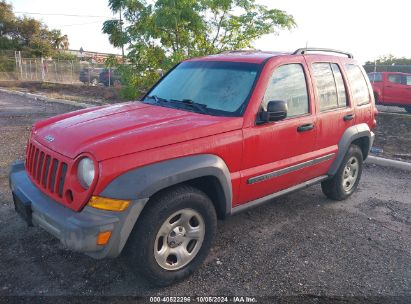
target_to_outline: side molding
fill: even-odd
[[[258,199],[240,205],[233,208],[231,214],[232,215],[236,214],[238,213],[255,207],[266,203],[273,199],[277,198],[290,193],[303,189],[323,181],[324,180],[328,179],[328,175],[323,175],[325,176],[320,176],[316,178],[306,181],[302,183],[283,190],[279,191]]]
[[[224,161],[219,156],[208,154],[201,154],[168,160],[138,168],[129,171],[114,179],[99,195],[106,197],[111,197],[121,199],[135,199],[148,198],[160,190],[183,182],[206,176],[212,176],[218,179],[224,192],[226,206],[225,207],[226,212],[231,211],[232,197],[232,189],[230,173]]]
[[[368,125],[364,123],[361,124],[355,125],[347,128],[343,135],[338,144],[338,153],[336,158],[329,170],[328,173],[331,176],[335,175],[342,162],[344,157],[348,150],[352,142],[359,138],[366,137],[369,139],[370,149],[372,144],[373,138],[372,133]]]

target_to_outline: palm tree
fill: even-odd
[[[67,50],[69,47],[69,43],[67,34],[62,36],[60,30],[53,30],[51,34],[52,34],[52,44],[54,49],[58,49]]]

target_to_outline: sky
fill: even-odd
[[[407,0],[374,1],[346,0],[335,1],[331,0],[256,0],[258,4],[263,4],[270,8],[281,9],[292,15],[297,23],[297,27],[291,31],[280,31],[276,34],[265,35],[253,43],[256,48],[261,50],[282,51],[292,51],[305,46],[330,48],[339,49],[353,53],[360,62],[371,61],[383,55],[390,54],[399,57],[411,57],[411,41],[408,34],[411,3]],[[71,49],[80,49],[80,47],[87,51],[94,51],[120,54],[122,50],[113,48],[108,41],[108,36],[101,32],[102,22],[113,16],[107,5],[108,0],[72,0],[68,1],[54,0],[6,0],[14,6],[14,12],[24,12],[48,14],[61,14],[103,16],[98,18],[90,17],[72,17],[45,15],[29,15],[45,22],[49,27],[61,29],[63,33],[68,35]]]

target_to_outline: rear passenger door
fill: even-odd
[[[338,143],[346,129],[353,125],[355,118],[354,110],[350,105],[347,90],[347,86],[344,79],[341,66],[338,60],[326,62],[318,62],[313,58],[306,58],[309,63],[311,75],[313,80],[313,84],[317,102],[317,132],[316,149],[318,153],[327,155],[332,154],[334,158],[338,150]],[[328,171],[328,167],[324,167],[323,175]]]
[[[387,74],[387,78],[384,87],[384,103],[400,103],[403,98],[403,89],[404,85],[402,83],[402,76],[401,74],[393,73],[389,73],[391,74]]]
[[[405,86],[404,91],[404,95],[403,104],[409,106],[411,106],[411,75],[403,75],[403,83]]]

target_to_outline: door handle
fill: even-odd
[[[388,85],[385,87],[392,88],[392,86],[390,85]]]
[[[297,130],[299,132],[303,132],[311,130],[314,128],[314,124],[310,123],[311,124],[305,124],[298,127]]]
[[[345,121],[349,121],[353,119],[354,119],[355,115],[356,114],[348,114],[344,116],[343,119]]]

